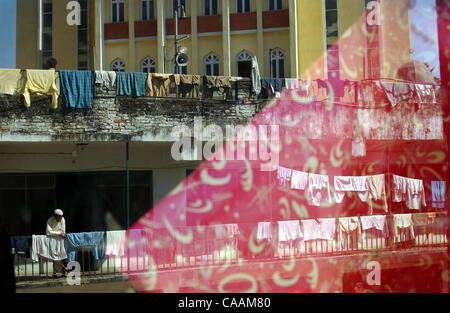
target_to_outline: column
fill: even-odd
[[[137,71],[136,70],[136,58],[135,37],[135,29],[134,25],[135,21],[135,4],[134,6],[135,1],[133,0],[129,0],[128,3],[128,11],[129,33],[129,62],[128,71],[133,72]]]
[[[263,12],[263,1],[256,1],[257,5],[257,56],[260,69],[262,77],[268,77],[266,68],[267,68],[265,57],[264,54],[264,45]]]
[[[103,70],[103,27],[102,10],[103,0],[99,1],[94,1],[95,27],[95,35],[94,39],[95,51],[95,66],[94,70]]]
[[[223,41],[223,76],[231,76],[231,49],[230,26],[230,9],[229,0],[222,0],[222,21],[223,27],[222,31]]]
[[[164,73],[164,61],[165,57],[164,57],[165,27],[165,20],[164,11],[163,7],[164,7],[163,1],[156,1],[157,9],[156,17],[157,19],[157,37],[158,49],[157,58],[158,56],[157,65],[157,72],[160,73]]]
[[[191,34],[192,50],[191,54],[192,58],[191,62],[192,66],[192,74],[201,74],[200,67],[199,68],[198,41],[197,23],[198,9],[198,1],[192,0],[191,1]]]
[[[297,0],[289,0],[290,30],[290,66],[291,78],[299,78],[298,49],[298,35],[297,4]]]

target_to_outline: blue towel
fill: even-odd
[[[67,234],[68,250],[68,257],[70,261],[75,261],[76,253],[76,249],[82,247],[94,246],[92,252],[95,260],[104,259],[104,232],[91,232],[89,233],[77,233]]]
[[[446,197],[446,182],[444,181],[433,181],[431,182],[432,192],[432,207],[437,208],[443,208],[445,207]]]
[[[92,109],[93,98],[94,88],[94,76],[92,71],[59,71],[60,83],[63,94],[66,100],[66,107],[73,109]]]
[[[11,238],[10,236],[11,246],[13,249],[14,247],[15,253],[20,252],[27,253],[29,248],[29,241],[30,237],[28,236],[12,236]]]
[[[147,94],[147,85],[148,73],[136,73],[122,72],[118,72],[116,82],[116,93],[118,96],[141,97],[145,97]]]

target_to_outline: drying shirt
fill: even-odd
[[[300,85],[300,84],[298,79],[286,78],[285,81],[286,89],[295,90],[299,89]]]
[[[45,260],[55,261],[59,261],[63,260],[67,258],[66,245],[66,240],[61,237],[56,237],[41,235],[33,235],[32,238],[31,257],[33,262],[38,262],[40,257]]]
[[[446,197],[446,182],[444,181],[433,181],[431,182],[432,196],[432,207],[437,208],[443,208],[445,207]]]
[[[277,172],[277,176],[278,182],[280,186],[285,186],[289,181],[290,183],[291,179],[292,170],[287,168],[281,167],[279,167]]]
[[[124,256],[125,254],[126,230],[121,230],[123,231],[110,231],[106,232],[106,242],[105,255],[110,256]]]
[[[395,214],[393,217],[393,229],[394,235],[396,238],[399,234],[399,229],[404,229],[408,230],[409,234],[409,236],[412,240],[415,236],[414,233],[412,217],[412,214]]]
[[[323,202],[331,203],[331,196],[329,184],[329,178],[327,175],[309,174],[308,183],[309,185],[308,189],[309,193],[309,197],[311,204],[315,206],[320,206]]]
[[[117,96],[143,97],[147,96],[147,89],[148,73],[137,73],[121,72],[117,72],[116,91]]]
[[[386,213],[388,210],[387,200],[386,198],[385,175],[381,174],[379,175],[368,176],[367,178],[369,190],[369,198],[373,200],[383,200],[383,209]],[[369,206],[370,214],[372,214],[373,208],[372,201],[370,201],[370,205]]]
[[[427,226],[433,224],[434,222],[435,217],[435,213],[415,213],[413,214],[412,215],[413,225],[416,227]]]
[[[23,91],[25,107],[30,107],[31,103],[30,95],[52,95],[52,108],[55,109],[58,107],[58,99],[59,93],[58,89],[56,85],[56,74],[55,70],[26,70],[26,82]]]
[[[368,197],[368,182],[367,177],[363,176],[357,177],[359,176],[334,176],[334,183],[336,203],[341,203],[345,194],[345,192],[349,191],[353,191],[357,192],[359,197],[361,201],[366,202]]]
[[[57,222],[53,216],[49,218],[47,222],[46,231],[47,236],[58,236],[62,234],[65,234],[66,228],[64,216],[59,223]]]
[[[261,80],[260,74],[259,67],[256,56],[253,56],[252,59],[252,69],[251,76],[253,91],[256,95],[259,95],[261,91],[261,83],[260,78]]]
[[[381,82],[382,87],[384,90],[389,101],[393,107],[397,105],[399,102],[410,99],[414,88],[409,84],[404,83],[400,82]]]
[[[19,253],[17,252],[23,253],[27,253],[29,248],[29,238],[31,237],[25,236],[11,236],[10,238],[11,246],[14,250],[15,253]]]
[[[396,202],[401,202],[405,200],[406,198],[406,178],[401,176],[393,175],[393,190],[394,188],[393,197],[393,201]]]
[[[430,85],[416,84],[415,87],[416,95],[417,93],[418,102],[423,104],[432,103],[436,103],[436,98],[435,91],[434,87]]]
[[[344,243],[344,239],[350,234],[356,234],[358,242],[362,242],[361,228],[360,224],[359,219],[358,217],[345,217],[343,218],[339,218],[338,221],[338,246],[343,247]]]
[[[20,92],[20,88],[21,70],[19,69],[0,69],[0,93],[6,94],[9,95],[14,95],[19,92]]]
[[[278,230],[279,228],[278,235],[279,241],[289,241],[298,239],[303,238],[303,235],[300,228],[300,224],[298,220],[294,220],[296,221],[279,221],[278,224]]]
[[[171,76],[173,75],[169,74],[165,74],[153,73],[154,74],[149,74],[148,77],[147,83],[149,91],[149,96],[160,97],[168,97],[170,92]]]
[[[336,232],[336,219],[332,218],[328,219],[306,220],[301,220],[303,232],[305,242],[306,241],[319,239],[328,240],[334,240]]]
[[[422,205],[425,207],[426,205],[425,192],[422,180],[408,178],[406,181],[407,185],[407,191],[406,206],[410,209],[420,210]]]
[[[307,186],[308,180],[308,173],[303,172],[294,170],[292,170],[291,187],[292,189],[301,190],[305,190]]]
[[[363,232],[368,230],[374,228],[382,232],[382,236],[385,238],[389,236],[389,232],[387,227],[387,223],[386,216],[380,215],[374,215],[372,216],[362,216],[360,217],[361,223],[361,227]]]
[[[95,260],[104,259],[104,232],[91,232],[89,233],[77,233],[67,234],[68,249],[69,257],[69,261],[75,261],[76,253],[76,249],[82,247],[93,247],[92,253]]]
[[[62,92],[66,100],[66,107],[73,109],[92,109],[93,98],[94,88],[94,76],[92,75],[92,71],[60,71],[59,74],[60,83]]]
[[[95,84],[99,84],[108,89],[113,89],[116,82],[116,72],[114,71],[95,71]]]
[[[215,236],[216,239],[231,239],[240,234],[239,229],[237,224],[227,224],[225,225],[216,225],[214,226]]]
[[[272,238],[271,223],[269,222],[260,222],[258,223],[257,234],[257,239],[261,240],[262,239],[268,239]]]

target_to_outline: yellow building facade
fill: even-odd
[[[373,77],[395,78],[395,68],[411,60],[411,36],[409,16],[404,10],[407,0],[392,1],[386,0],[371,1],[367,0],[108,0],[86,0],[80,1],[58,0],[17,0],[17,50],[16,60],[18,68],[43,68],[49,55],[58,59],[58,69],[75,69],[174,72],[174,7],[183,6],[187,18],[179,20],[179,46],[189,55],[189,63],[185,71],[190,74],[209,74],[231,76],[242,76],[243,70],[239,62],[248,62],[249,57],[256,56],[262,77],[308,78],[338,78],[355,80]],[[381,15],[375,34],[376,48],[367,37],[374,37],[368,29],[367,18],[370,13]],[[69,14],[74,11],[73,2],[78,3],[81,10],[81,25],[69,25],[67,19]],[[369,56],[369,48],[375,53],[377,61]],[[370,66],[377,68],[377,75],[372,74]]]

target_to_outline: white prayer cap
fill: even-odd
[[[63,211],[59,209],[56,209],[54,212],[54,214],[59,216],[63,216]]]

